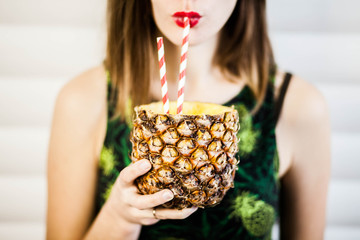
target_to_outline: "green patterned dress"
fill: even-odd
[[[275,135],[274,100],[274,93],[273,78],[268,84],[265,100],[257,113],[253,117],[249,113],[250,109],[255,105],[256,101],[249,87],[244,87],[240,93],[224,105],[229,106],[234,105],[239,112],[241,129],[238,134],[238,139],[240,137],[238,158],[240,159],[239,167],[235,176],[235,187],[229,190],[221,203],[212,208],[199,209],[185,220],[162,220],[154,225],[142,227],[140,239],[152,240],[167,239],[189,239],[193,240],[200,239],[271,239],[271,229],[278,216],[279,184],[277,175],[278,169],[278,159]],[[117,119],[110,119],[115,109],[108,96],[108,118],[106,135],[99,163],[99,169],[98,186],[96,200],[96,210],[99,211],[109,195],[113,184],[122,169],[130,164],[129,154],[131,150],[131,144],[129,140],[130,128],[126,122],[122,122]],[[108,94],[111,90],[111,83],[108,78]]]

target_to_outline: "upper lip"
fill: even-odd
[[[181,11],[183,12],[177,12],[173,14],[173,17],[182,17],[195,18],[199,18],[202,16],[199,13],[191,11],[189,12],[185,12]]]

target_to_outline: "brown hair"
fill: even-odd
[[[153,64],[156,58],[156,43],[155,39],[156,27],[152,14],[152,8],[150,0],[108,0],[107,17],[107,49],[105,65],[111,76],[112,84],[119,94],[112,94],[116,105],[115,116],[119,116],[123,119],[125,118],[129,98],[133,106],[149,102],[149,92],[150,78],[153,67],[158,67]],[[218,44],[213,60],[213,64],[218,67],[227,78],[235,81],[241,77],[245,80],[257,99],[257,104],[253,111],[254,113],[263,102],[269,77],[276,70],[272,50],[267,31],[265,10],[266,0],[238,0],[235,9],[220,33],[220,41],[224,44]]]

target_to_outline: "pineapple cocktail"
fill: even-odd
[[[170,102],[170,114],[163,113],[162,102],[157,102],[146,105],[135,107],[136,114],[130,139],[133,145],[131,156],[133,163],[142,159],[148,159],[152,165],[152,169],[146,174],[136,179],[136,184],[141,194],[151,194],[166,188],[171,190],[174,194],[173,200],[163,205],[164,207],[181,209],[193,206],[200,207],[214,206],[221,201],[228,189],[232,187],[238,161],[235,157],[238,141],[236,135],[239,127],[237,111],[233,108],[215,104],[195,102],[184,102],[183,109],[183,114],[176,114],[176,102]]]

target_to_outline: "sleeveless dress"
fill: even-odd
[[[271,232],[273,225],[279,216],[279,188],[278,169],[279,163],[275,135],[276,122],[281,108],[283,96],[287,88],[282,87],[280,95],[281,100],[280,107],[276,106],[274,99],[274,77],[270,77],[264,101],[256,114],[252,116],[249,112],[256,105],[256,100],[250,88],[246,86],[233,98],[222,105],[229,106],[234,106],[239,112],[240,129],[238,133],[239,143],[239,151],[236,158],[240,160],[234,182],[234,188],[229,190],[220,204],[210,208],[200,209],[184,220],[161,220],[157,224],[149,226],[143,226],[139,239],[153,240],[208,239],[271,239]],[[100,155],[96,201],[96,213],[98,213],[109,195],[114,182],[122,169],[131,163],[130,157],[131,145],[129,139],[131,128],[126,121],[122,122],[118,118],[112,119],[115,107],[109,96],[112,89],[109,73],[108,78],[108,120],[105,141]],[[287,73],[286,78],[290,78]]]

